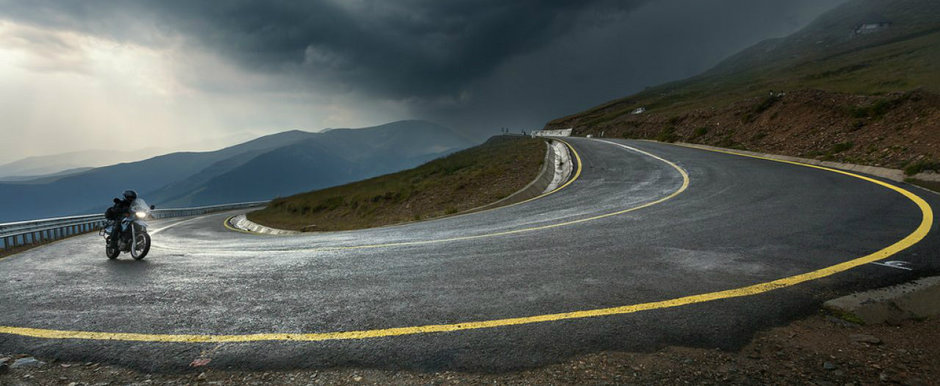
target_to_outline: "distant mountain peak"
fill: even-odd
[[[357,180],[413,167],[427,161],[477,144],[451,129],[433,122],[418,120],[404,120],[371,127],[313,132],[294,129],[266,135],[235,145],[212,151],[170,153],[140,161],[110,165],[72,174],[49,176],[28,181],[0,182],[0,222],[96,212],[107,206],[110,198],[128,188],[134,188],[151,203],[161,206],[191,206],[266,199]]]

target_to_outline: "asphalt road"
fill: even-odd
[[[935,225],[921,241],[886,259],[907,262],[909,270],[870,264],[776,289],[709,301],[698,297],[682,306],[668,300],[746,287],[811,272],[865,256],[905,239],[921,225],[923,211],[906,196],[875,183],[824,170],[650,142],[618,141],[650,155],[604,141],[570,138],[582,161],[582,175],[565,189],[525,204],[443,219],[368,230],[292,236],[258,236],[229,231],[222,222],[233,213],[151,222],[154,245],[145,261],[132,261],[126,254],[111,262],[104,256],[102,240],[97,235],[78,236],[0,260],[0,333],[0,353],[28,353],[50,359],[117,363],[151,371],[185,369],[195,358],[211,358],[211,367],[296,368],[347,366],[425,370],[504,371],[558,362],[580,354],[605,350],[652,351],[671,344],[733,350],[748,341],[754,332],[814,313],[822,301],[857,290],[897,283],[940,272],[940,238]],[[903,185],[936,208],[940,195]],[[616,307],[652,303],[636,310]]]

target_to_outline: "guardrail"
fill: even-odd
[[[15,222],[0,224],[0,250],[6,250],[17,247],[55,240],[74,235],[96,231],[102,228],[107,222],[103,215],[84,215],[66,217]],[[265,205],[270,201],[259,201],[253,202],[226,204],[187,208],[156,209],[151,212],[153,219],[191,216],[223,211],[256,207]]]
[[[537,130],[532,132],[531,135],[533,137],[566,137],[571,136],[573,129],[569,127],[568,129],[546,130]]]

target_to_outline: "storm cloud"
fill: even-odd
[[[372,0],[294,1],[65,1],[37,0],[26,2],[0,0],[0,21],[15,23],[16,41],[31,47],[34,59],[22,65],[33,71],[91,73],[79,50],[74,50],[62,34],[93,38],[172,56],[164,68],[174,84],[206,95],[268,98],[258,106],[282,106],[274,111],[255,111],[249,122],[264,130],[315,125],[342,124],[347,117],[349,125],[409,118],[430,119],[477,134],[502,126],[536,128],[546,121],[649,86],[697,74],[739,50],[764,39],[790,34],[842,0],[764,0],[556,1],[434,0],[377,1]],[[292,111],[305,104],[321,106],[315,113]],[[331,119],[321,118],[330,111],[334,112]]]
[[[129,2],[95,1],[70,2],[48,1],[4,4],[2,13],[8,17],[50,27],[68,29],[121,41],[130,41],[147,45],[159,44],[181,34],[195,49],[214,50],[235,61],[247,70],[298,75],[298,79],[326,80],[391,98],[437,96],[449,94],[491,71],[509,58],[547,45],[578,26],[571,22],[587,13],[603,23],[606,15],[628,11],[643,1],[503,1],[499,0],[419,1],[338,1],[312,2],[278,1],[195,2],[191,1]]]

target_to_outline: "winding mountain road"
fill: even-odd
[[[349,366],[435,370],[500,371],[543,365],[602,350],[651,351],[669,344],[734,349],[748,341],[754,332],[814,313],[821,301],[857,290],[897,283],[940,271],[940,241],[931,210],[940,202],[940,195],[914,188],[823,169],[652,142],[570,138],[580,160],[579,175],[569,185],[549,195],[518,205],[448,218],[366,230],[292,236],[259,236],[230,231],[222,224],[232,213],[151,222],[154,245],[147,259],[109,261],[103,254],[103,241],[95,235],[77,236],[0,260],[0,353],[24,352],[64,360],[109,362],[151,370],[184,368],[197,358],[210,358],[215,367],[278,368]],[[887,260],[905,261],[909,270],[875,264]]]

